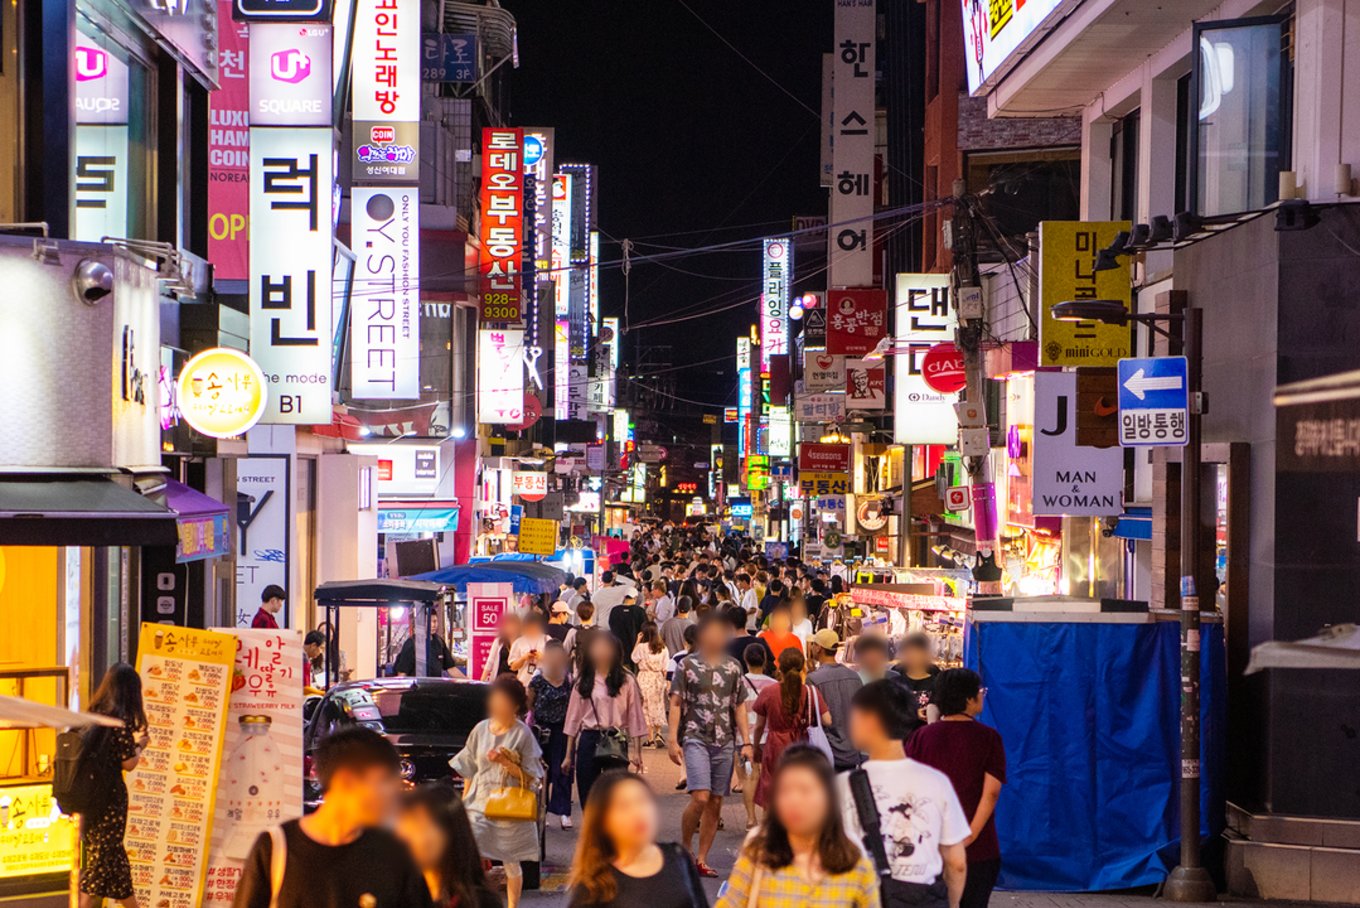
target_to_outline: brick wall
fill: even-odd
[[[1027,148],[1081,144],[1081,123],[1079,118],[1071,117],[1030,118],[1014,117],[988,118],[986,98],[972,98],[963,93],[958,101],[958,147],[961,151]]]

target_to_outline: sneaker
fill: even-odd
[[[675,785],[675,791],[684,791],[687,786],[686,780],[682,779]]]
[[[563,830],[569,830],[573,828],[573,822],[570,816],[565,815],[560,818],[560,828]]]

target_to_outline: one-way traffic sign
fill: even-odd
[[[1188,443],[1188,410],[1189,406],[1188,365],[1185,357],[1123,358],[1118,362],[1119,438],[1121,446],[1130,447],[1155,446],[1182,446]]]

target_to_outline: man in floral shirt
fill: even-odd
[[[728,621],[712,612],[700,622],[696,651],[678,664],[671,685],[668,747],[671,761],[684,767],[691,800],[682,817],[682,831],[685,847],[690,850],[696,830],[700,836],[696,860],[700,874],[707,877],[718,877],[706,861],[715,836],[723,798],[728,792],[737,749],[747,761],[752,758],[746,710],[742,708],[744,667],[725,652],[731,631]]]

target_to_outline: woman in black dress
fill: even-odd
[[[121,720],[124,724],[118,728],[96,727],[89,731],[84,747],[105,766],[108,783],[105,801],[81,818],[81,844],[84,857],[79,877],[79,908],[97,908],[104,899],[119,901],[127,908],[139,908],[134,893],[130,865],[123,843],[128,811],[128,795],[123,773],[134,769],[147,739],[147,721],[143,706],[141,679],[133,667],[125,663],[117,663],[108,670],[93,697],[89,711]]]

